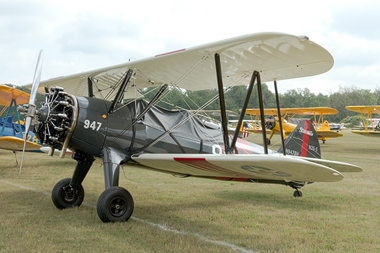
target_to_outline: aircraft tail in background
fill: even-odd
[[[285,152],[287,155],[291,155],[305,157],[317,158],[321,158],[320,147],[317,134],[314,127],[309,120],[304,120],[299,123],[295,129],[284,141],[285,145]],[[281,146],[278,152],[283,153],[283,147]]]

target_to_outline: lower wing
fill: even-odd
[[[277,154],[263,155],[246,155],[238,154],[223,155],[205,154],[141,154],[139,155],[133,155],[132,159],[143,166],[160,171],[183,175],[203,177],[223,177],[272,180],[280,180],[288,182],[295,181],[320,182],[335,182],[343,179],[343,175],[338,171],[321,163],[310,162],[304,159],[295,159],[290,156],[285,156]]]
[[[17,151],[21,151],[23,150],[24,140],[20,138],[11,136],[3,136],[5,137],[0,137],[0,149],[3,149]],[[40,151],[41,145],[27,141],[26,143],[25,150],[28,151]]]
[[[337,132],[329,130],[316,130],[317,134],[319,138],[334,138],[341,137],[344,135]]]
[[[354,130],[350,132],[353,132],[351,133],[359,134],[365,136],[376,137],[380,137],[380,131],[358,131]]]

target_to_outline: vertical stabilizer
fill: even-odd
[[[316,158],[321,158],[320,148],[318,139],[317,134],[313,126],[309,120],[304,120],[299,123],[295,129],[285,140],[285,145],[286,149],[285,150],[287,155],[291,155],[298,156]],[[281,146],[278,152],[281,153],[283,152],[283,147]]]

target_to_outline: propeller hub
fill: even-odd
[[[46,122],[50,113],[50,109],[49,104],[45,104],[39,109],[38,114],[40,123],[41,122]]]

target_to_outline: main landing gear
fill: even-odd
[[[125,189],[121,187],[115,186],[105,190],[100,196],[97,203],[97,212],[100,219],[104,222],[111,222],[124,221],[128,220],[131,216],[134,208],[134,204],[133,199],[130,193]]]
[[[134,202],[130,193],[124,188],[117,186],[118,182],[114,177],[118,178],[118,170],[116,170],[109,174],[109,171],[105,171],[108,175],[112,174],[112,178],[106,184],[108,187],[100,196],[97,203],[97,212],[100,219],[104,222],[112,222],[127,221],[132,215],[134,207]],[[52,193],[52,200],[55,206],[59,209],[64,209],[82,205],[84,197],[84,191],[82,183],[94,160],[92,156],[85,155],[76,153],[73,158],[78,162],[72,178],[61,179],[54,187]]]

